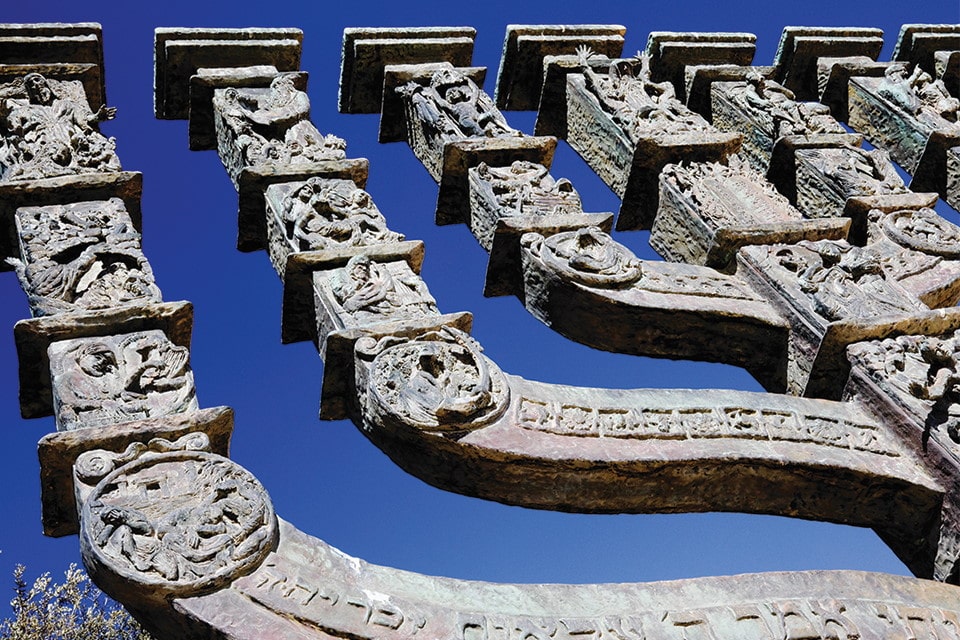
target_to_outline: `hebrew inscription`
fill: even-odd
[[[522,398],[517,406],[516,422],[521,428],[579,437],[678,440],[702,438],[727,438],[814,443],[822,446],[837,447],[896,457],[900,455],[898,448],[884,431],[869,422],[859,423],[836,417],[805,415],[796,411],[737,407],[714,406],[653,409],[634,409],[581,406],[564,402]]]
[[[58,430],[62,431],[99,426],[191,411],[198,408],[193,376],[189,366],[189,351],[170,342],[163,332],[154,330],[129,334],[56,341],[49,348],[51,373]]]
[[[81,84],[76,81],[64,82],[48,79],[38,73],[31,73],[0,87],[0,182],[31,180],[86,173],[119,171],[121,167],[115,152],[114,141],[99,133],[98,122],[114,118],[117,109],[103,106],[94,114],[90,110]]]

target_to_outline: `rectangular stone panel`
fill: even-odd
[[[384,218],[368,193],[348,179],[313,176],[305,181],[289,182],[270,185],[266,191],[266,219],[269,255],[274,267],[282,279],[290,254],[296,252],[373,247],[401,242],[405,237],[390,230]]]
[[[660,205],[650,238],[650,245],[668,260],[709,266],[725,272],[734,269],[736,252],[743,246],[761,244],[792,243],[804,240],[845,239],[850,222],[845,219],[807,220],[760,175],[741,165],[736,167],[709,163],[699,163],[687,166],[668,164],[660,178]]]
[[[289,254],[283,271],[282,340],[283,344],[310,340],[320,347],[322,343],[317,332],[318,323],[313,281],[315,272],[339,268],[345,265],[352,257],[363,254],[382,262],[404,260],[415,274],[419,274],[424,255],[423,241],[405,241],[366,247],[350,247],[317,251],[295,252]]]
[[[696,65],[732,65],[746,67],[752,63],[756,47],[756,35],[748,33],[722,32],[668,32],[656,31],[649,34],[645,53],[651,54],[651,79],[656,82],[669,81],[674,87],[680,100],[686,101],[685,67]]]
[[[0,184],[0,271],[13,270],[6,258],[19,258],[19,243],[15,221],[15,212],[19,207],[59,205],[82,201],[105,200],[120,198],[135,228],[139,231],[141,227],[141,208],[142,174],[138,172],[114,172],[110,173],[97,173],[4,183]]]
[[[61,313],[86,312],[127,305],[141,305],[163,301],[151,268],[142,252],[140,235],[119,198],[106,201],[94,201],[38,207],[21,207],[15,215],[22,259],[15,261],[16,270],[31,307],[34,316],[47,316]]]
[[[184,119],[188,117],[190,77],[203,68],[243,67],[261,65],[272,65],[282,72],[299,70],[303,32],[297,28],[216,29],[194,28],[159,28],[155,30],[154,73],[154,106],[156,117],[164,119]]]
[[[906,194],[908,190],[886,154],[877,150],[869,151],[853,145],[829,147],[797,149],[794,154],[796,171],[796,197],[797,207],[811,217],[836,217],[845,215],[848,199],[854,197],[865,197]]]
[[[53,405],[58,431],[87,429],[193,411],[198,408],[193,374],[189,364],[189,349],[172,343],[160,329],[125,334],[69,339],[51,343],[48,350],[51,373]]]
[[[703,65],[688,65],[685,69],[685,85],[686,105],[693,111],[699,114],[709,121],[713,123],[711,99],[713,83],[718,82],[742,82],[751,74],[756,74],[765,79],[770,79],[774,71],[773,66]]]
[[[935,54],[940,51],[960,50],[960,24],[904,24],[901,28],[893,55],[891,60],[906,62],[919,66],[925,71],[933,75],[935,71]]]
[[[504,42],[494,99],[498,107],[504,110],[534,110],[539,106],[544,75],[544,57],[549,56],[574,55],[579,47],[587,46],[595,53],[617,59],[622,53],[626,28],[620,25],[508,25]]]
[[[238,178],[238,233],[237,248],[241,251],[254,251],[268,248],[268,237],[265,214],[265,193],[272,184],[305,181],[312,177],[345,179],[353,182],[359,188],[363,188],[367,181],[369,162],[366,158],[334,160],[296,165],[264,166],[243,169]]]
[[[96,69],[92,74],[96,79],[84,82],[93,112],[106,102],[102,39],[102,29],[100,23],[74,23],[0,24],[0,63],[7,65],[37,65],[43,67],[66,65],[91,65]],[[59,78],[55,73],[47,77]]]
[[[49,345],[56,341],[157,329],[161,329],[176,346],[190,347],[193,308],[191,303],[181,301],[139,306],[121,307],[98,312],[67,314],[18,321],[14,327],[14,335],[19,361],[20,402],[21,414],[24,418],[44,417],[53,413],[49,359],[47,353]]]
[[[203,150],[216,149],[216,137],[213,110],[213,97],[215,89],[228,87],[245,88],[266,88],[279,73],[276,68],[270,65],[262,65],[248,67],[212,69],[208,68],[199,69],[197,75],[190,77],[189,142],[191,150]],[[307,91],[307,72],[291,72],[295,88],[301,91]]]
[[[344,29],[339,90],[339,109],[341,113],[375,113],[381,110],[384,68],[388,65],[417,64],[446,61],[457,67],[469,67],[472,62],[473,46],[476,32],[472,27],[420,27],[416,28],[348,28]]]
[[[378,139],[380,143],[403,141],[407,139],[407,121],[404,111],[404,98],[395,90],[412,81],[426,83],[435,72],[442,69],[453,69],[452,64],[445,62],[434,63],[387,65],[384,69],[382,86],[383,91]],[[487,67],[457,67],[456,70],[470,78],[477,87],[483,87],[487,71]]]
[[[929,75],[917,68],[911,74],[893,69],[883,78],[853,78],[850,83],[849,122],[852,127],[862,132],[874,145],[882,148],[913,177],[910,186],[911,190],[937,192],[956,208],[960,203],[947,185],[956,179],[949,176],[950,150],[960,144],[960,124],[952,120],[956,117],[956,99],[949,95],[940,81],[933,81]]]
[[[864,56],[876,60],[883,46],[883,31],[875,28],[841,27],[788,27],[784,28],[774,62],[776,79],[797,94],[799,100],[816,100],[818,96],[817,85],[817,59],[824,57],[839,57]]]
[[[829,107],[832,115],[839,121],[846,122],[848,118],[849,79],[855,76],[882,77],[893,63],[885,62],[877,62],[866,56],[855,56],[843,58],[831,58],[827,57],[819,58],[817,64],[817,76],[819,101]]]
[[[49,79],[60,81],[79,81],[82,85],[88,105],[92,113],[96,113],[100,107],[106,104],[104,89],[102,67],[94,63],[38,63],[34,64],[0,64],[0,84],[5,84],[31,73],[38,73]]]

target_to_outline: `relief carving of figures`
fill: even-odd
[[[806,135],[816,133],[844,133],[845,131],[830,114],[829,107],[815,102],[798,102],[793,92],[776,82],[767,79],[760,73],[753,72],[747,75],[746,83],[738,86],[731,94],[739,105],[768,127],[775,140],[787,135]]]
[[[752,224],[765,224],[800,219],[801,215],[790,204],[789,200],[781,194],[762,176],[754,171],[737,154],[729,157],[729,165],[714,163],[671,164],[666,166],[661,174],[663,180],[672,185],[688,199],[697,204],[699,213],[719,227],[740,227]]]
[[[305,93],[296,89],[291,78],[284,75],[276,78],[266,90],[232,88],[217,90],[214,101],[220,117],[218,124],[219,148],[229,169],[236,174],[244,167],[295,165],[345,158],[346,141],[333,135],[322,135],[309,121],[309,99]],[[235,162],[231,162],[225,149],[231,149],[238,157]],[[223,126],[230,132],[222,131]]]
[[[149,264],[140,249],[140,237],[119,200],[20,209],[17,215],[24,261],[11,259],[35,316],[50,315],[63,312],[103,309],[122,305],[158,302],[162,299]]]
[[[663,138],[675,135],[711,130],[710,125],[700,116],[689,109],[677,99],[673,85],[668,82],[655,83],[651,79],[649,55],[638,53],[634,58],[611,61],[607,75],[599,74],[592,69],[589,60],[594,55],[588,48],[580,48],[577,53],[587,88],[596,96],[602,109],[610,113],[612,118],[635,144],[642,138]]]
[[[370,362],[366,392],[368,419],[390,423],[399,423],[430,431],[466,431],[488,424],[502,415],[509,401],[509,389],[505,377],[492,361],[483,356],[479,344],[467,334],[450,327],[423,334],[412,340],[390,337],[377,341],[372,338],[365,338],[357,343],[358,358]]]
[[[642,277],[641,262],[626,248],[597,227],[588,227],[572,231],[559,233],[544,239],[537,234],[525,234],[522,239],[523,246],[538,252],[544,263],[561,274],[565,279],[594,287],[621,287],[630,286]]]
[[[883,214],[878,211],[871,212],[872,218],[880,217],[883,235],[905,248],[935,256],[940,256],[947,259],[960,259],[960,228],[945,219],[932,209],[925,208],[917,210],[906,210]]]
[[[124,422],[195,410],[198,406],[192,372],[189,366],[189,352],[187,348],[175,345],[159,330],[112,336],[84,338],[55,342],[50,349],[50,362],[58,429],[62,431]]]
[[[905,67],[898,65],[891,65],[885,72],[884,78],[877,88],[878,93],[909,114],[935,129],[957,124],[960,107],[960,100],[951,96],[940,80],[934,81],[930,75],[917,66],[910,74]]]
[[[869,247],[861,248],[838,241],[821,240],[815,242],[803,241],[795,245],[777,247],[775,256],[780,266],[793,273],[800,288],[813,302],[816,313],[831,321],[845,319],[871,319],[878,316],[909,314],[928,309],[887,276],[883,269],[881,257]]]
[[[803,149],[796,151],[799,155],[810,160],[811,164],[829,181],[835,185],[837,192],[844,197],[881,195],[907,192],[902,179],[896,171],[888,153],[881,149],[868,150],[853,146],[844,146],[831,148]]]
[[[556,180],[551,176],[545,166],[525,160],[516,160],[508,167],[492,167],[482,161],[477,167],[477,173],[481,179],[489,183],[500,207],[501,217],[516,215],[536,215],[578,213],[582,213],[582,205],[578,194],[569,180],[563,178]]]
[[[368,193],[347,180],[335,180],[312,177],[283,199],[281,213],[288,238],[296,250],[305,251],[344,247],[367,246],[401,241],[405,237],[388,229],[384,218]]]
[[[454,69],[442,69],[435,72],[427,86],[412,82],[397,88],[397,92],[408,100],[411,114],[426,130],[430,138],[444,141],[461,140],[465,138],[515,136],[521,137],[522,133],[510,127],[489,96],[461,71]]]
[[[434,300],[422,279],[411,271],[405,262],[380,263],[371,261],[368,256],[361,254],[351,258],[344,268],[336,270],[330,277],[330,286],[334,297],[340,306],[360,324],[386,320],[439,314]]]
[[[924,423],[927,433],[934,429],[943,429],[954,442],[960,443],[960,337],[957,333],[941,336],[906,335],[881,340],[858,343],[847,348],[852,363],[862,365],[874,378],[893,389],[903,403]]]
[[[114,139],[102,136],[98,130],[98,122],[114,118],[117,109],[103,106],[95,113],[91,112],[80,84],[52,81],[37,73],[30,73],[0,88],[0,181],[31,180],[84,173],[120,171],[121,166],[115,152]]]
[[[131,451],[139,456],[106,474],[89,495],[83,507],[81,542],[85,559],[92,556],[93,562],[86,564],[113,574],[99,577],[112,583],[116,578],[182,595],[229,582],[234,577],[259,564],[276,543],[276,520],[267,493],[251,473],[225,458],[203,451],[178,451],[178,445],[199,434],[192,434],[173,444],[156,440],[147,445],[137,443],[121,455],[99,451],[84,454],[77,464],[82,470],[100,463],[111,469],[109,458],[128,458]],[[156,453],[157,443],[164,445]],[[92,453],[97,460],[87,460]]]

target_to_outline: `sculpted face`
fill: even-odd
[[[118,368],[116,357],[112,349],[108,346],[104,344],[99,344],[91,348],[81,355],[78,361],[80,368],[88,375],[92,377],[101,377],[115,373]]]
[[[33,73],[27,75],[24,80],[24,83],[30,102],[34,104],[49,105],[53,100],[53,94],[46,79],[42,75]]]

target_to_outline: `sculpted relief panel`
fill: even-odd
[[[887,390],[929,432],[933,430],[945,433],[955,443],[960,443],[960,336],[956,332],[940,336],[907,335],[875,341],[863,342],[852,345],[847,350],[851,363],[860,367],[878,384]]]
[[[100,450],[83,453],[74,467],[78,482],[93,486],[82,506],[81,550],[88,569],[106,589],[125,593],[134,602],[163,599],[170,593],[181,597],[224,586],[258,565],[277,544],[277,522],[268,495],[252,474],[224,457],[207,452],[207,436],[195,432],[173,443],[162,440],[133,444],[123,453],[115,454]]]
[[[586,88],[596,97],[602,109],[608,113],[635,145],[643,139],[665,140],[675,136],[701,132],[713,132],[712,127],[698,114],[688,109],[677,97],[672,84],[668,82],[655,82],[651,80],[650,57],[644,53],[632,58],[612,61],[607,74],[599,74],[591,68],[590,59],[594,55],[587,49],[582,49],[578,52]]]
[[[295,251],[309,251],[336,248],[368,246],[403,240],[404,236],[388,230],[386,221],[369,194],[348,180],[313,177],[302,183],[272,186],[271,189],[286,190],[286,194],[280,201],[277,213],[283,222],[286,238]]]
[[[557,180],[550,175],[546,166],[525,160],[515,160],[508,166],[492,166],[483,161],[469,170],[470,196],[470,228],[480,243],[487,251],[491,251],[498,222],[501,218],[574,214],[583,213],[580,197],[569,180],[562,178]]]
[[[411,270],[408,264],[402,261],[376,262],[364,254],[352,256],[344,267],[314,274],[314,282],[318,304],[327,309],[334,318],[335,326],[325,329],[320,335],[325,335],[328,330],[362,326],[388,321],[407,322],[420,318],[440,315],[436,303],[423,280]]]
[[[142,304],[161,301],[161,294],[155,283],[152,271],[140,248],[140,237],[120,199],[104,201],[20,208],[16,215],[23,261],[12,260],[35,317],[65,312],[97,310],[126,304]]]
[[[99,133],[98,122],[114,118],[116,108],[102,107],[96,113],[92,113],[86,99],[82,85],[78,81],[62,82],[48,79],[38,73],[31,73],[0,87],[0,182],[32,180],[87,173],[120,171],[121,166],[115,152],[114,140]]]
[[[267,89],[216,89],[214,97],[215,121],[219,154],[235,185],[243,168],[269,168],[305,165],[326,160],[339,160],[345,158],[346,141],[335,136],[321,134],[309,120],[309,99],[306,93],[295,88],[291,77],[279,74]]]
[[[492,422],[503,414],[509,400],[509,390],[505,377],[496,365],[482,354],[478,343],[468,335],[456,329],[444,328],[437,331],[428,332],[412,340],[388,337],[380,340],[365,338],[357,343],[358,378],[367,380],[360,388],[361,401],[366,407],[365,414],[376,423],[397,426],[411,425],[425,431],[468,431]]]
[[[162,331],[155,330],[120,335],[63,340],[52,343],[49,349],[54,401],[58,430],[62,431],[99,426],[191,411],[198,408],[193,376],[189,366],[189,351],[184,347],[173,345]]]
[[[484,140],[502,138],[520,138],[523,133],[511,127],[488,95],[477,86],[468,76],[458,69],[445,68],[434,71],[428,79],[410,81],[394,90],[403,99],[406,122],[406,133],[408,144],[436,182],[440,183],[444,172],[444,149],[447,144],[472,139]]]

